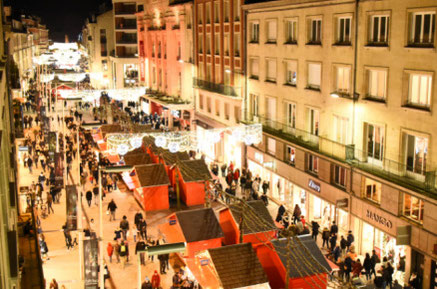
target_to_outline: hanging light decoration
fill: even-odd
[[[86,73],[59,73],[61,74],[56,74],[59,80],[69,82],[79,82],[83,81],[86,77]]]
[[[134,138],[130,139],[130,143],[132,147],[136,149],[137,148],[141,147],[142,145],[142,138],[138,137],[132,137]]]
[[[157,136],[155,139],[155,145],[158,147],[163,147],[165,145],[166,141],[164,136]]]
[[[180,146],[179,143],[175,142],[171,142],[170,144],[169,142],[168,148],[171,153],[175,153],[179,151],[180,150]]]
[[[50,82],[54,80],[55,74],[41,74],[40,77],[40,81],[44,83]]]
[[[117,148],[117,153],[122,156],[124,156],[129,150],[129,146],[125,144],[120,144]]]

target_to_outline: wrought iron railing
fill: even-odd
[[[194,78],[193,81],[193,85],[194,87],[203,89],[225,95],[230,96],[237,97],[238,95],[236,91],[235,87],[218,83],[216,83],[196,78]]]

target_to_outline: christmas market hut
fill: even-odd
[[[314,240],[308,234],[294,237],[272,240],[269,245],[262,244],[258,244],[255,248],[259,259],[270,281],[271,288],[284,288],[286,283],[286,278],[289,278],[289,288],[297,288],[310,289],[314,288],[327,289],[327,276],[331,269],[329,264]]]
[[[262,200],[254,200],[238,204],[234,204],[220,211],[219,216],[220,224],[225,235],[225,244],[227,245],[239,243],[240,237],[241,230],[243,234],[243,243],[255,243],[265,242],[275,238],[276,236],[276,226],[267,208]]]
[[[209,208],[203,208],[199,209],[176,212],[167,217],[167,222],[159,226],[160,231],[165,235],[165,239],[170,243],[185,242],[187,243],[186,257],[193,258],[195,253],[201,251],[221,246],[224,235],[213,209]]]
[[[204,160],[200,159],[198,160],[190,160],[180,161],[176,164],[178,177],[179,188],[181,191],[181,198],[184,203],[189,206],[201,205],[205,203],[205,183],[213,178]]]
[[[169,204],[168,185],[170,184],[168,176],[165,170],[164,165],[160,164],[147,164],[134,167],[135,174],[135,178],[138,183],[134,192],[135,197],[141,205],[145,211],[165,210],[169,208]]]
[[[213,288],[234,289],[238,288],[265,289],[270,289],[269,280],[251,244],[246,243],[232,245],[210,249],[197,253],[195,257],[186,260],[187,266],[202,288]]]

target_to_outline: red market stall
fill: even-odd
[[[224,235],[216,216],[214,212],[211,208],[203,208],[200,209],[177,212],[167,217],[167,222],[159,226],[161,231],[165,236],[168,243],[183,242],[187,243],[186,257],[193,258],[196,252],[198,252],[213,248],[221,247]]]
[[[270,288],[268,278],[251,244],[247,243],[239,244],[210,249],[199,253],[193,258],[186,260],[187,266],[202,288],[240,288],[263,289]]]
[[[134,195],[145,211],[152,211],[169,209],[169,203],[168,186],[170,183],[163,164],[148,164],[146,165],[135,166],[135,177],[138,182],[138,186],[135,190]]]
[[[148,164],[152,164],[152,162],[151,157],[147,154],[143,152],[144,153],[130,153],[126,154],[123,158],[125,165],[133,167],[136,166]]]
[[[143,139],[143,147],[142,147],[145,152],[148,153],[154,163],[158,163],[159,161],[159,155],[158,157],[159,149],[155,144],[155,141],[153,137],[149,136],[145,136]]]
[[[271,288],[285,288],[285,279],[289,277],[289,289],[294,288],[312,289],[314,288],[327,289],[327,274],[332,270],[330,266],[314,240],[308,235],[302,235],[290,239],[291,244],[288,244],[287,238],[272,240],[269,245],[259,244],[254,246],[258,257],[270,281]],[[287,267],[289,265],[289,273],[286,278]]]
[[[270,214],[263,201],[259,200],[245,202],[251,208],[240,205],[232,205],[220,211],[219,216],[220,224],[225,234],[225,239],[224,244],[229,245],[239,243],[240,237],[240,227],[242,215],[242,210],[246,210],[244,214],[242,226],[243,236],[243,242],[256,244],[262,242],[267,242],[275,238],[276,238],[276,226]],[[259,221],[253,220],[254,216],[261,218],[263,222]]]
[[[179,187],[181,191],[181,198],[184,203],[189,206],[201,205],[205,203],[205,183],[213,178],[204,160],[200,159],[201,160],[191,160],[181,161],[177,163],[177,172],[179,180]]]
[[[170,179],[171,186],[175,189],[176,177],[176,170],[174,165],[179,161],[183,161],[188,160],[190,159],[188,153],[184,152],[180,152],[172,153],[167,150],[160,148],[159,147],[158,152],[159,162],[164,164],[168,175]]]

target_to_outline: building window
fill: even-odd
[[[108,69],[108,65],[107,60],[102,60],[102,67],[103,71],[107,71]]]
[[[215,108],[216,116],[218,116],[219,118],[220,114],[220,101],[221,100],[217,99],[215,101]]]
[[[267,59],[266,62],[266,66],[267,70],[266,75],[266,81],[276,83],[276,59]]]
[[[286,109],[287,125],[288,127],[295,128],[296,120],[296,104],[294,103],[286,103]]]
[[[286,39],[285,43],[288,44],[297,44],[297,32],[298,34],[297,25],[297,19],[294,19],[290,20],[286,20],[285,25],[286,25],[285,29],[286,33]]]
[[[215,34],[214,37],[215,54],[215,55],[219,55],[220,53],[220,37],[219,39],[220,35],[219,34]]]
[[[347,144],[348,142],[349,118],[334,115],[334,128],[335,140],[338,142],[342,144]]]
[[[211,4],[212,3],[208,2],[204,5],[206,5],[206,24],[210,24],[211,22]]]
[[[276,140],[272,138],[267,138],[267,150],[269,154],[274,155],[275,155],[276,151]]]
[[[320,90],[321,84],[321,64],[319,63],[308,63],[308,79],[307,88],[316,90]]]
[[[267,39],[266,43],[270,43],[275,44],[277,40],[277,21],[275,20],[268,20],[267,23],[267,32],[266,30],[267,35]]]
[[[238,22],[239,20],[240,22],[240,0],[233,0],[233,5],[234,21]]]
[[[225,56],[230,56],[230,38],[229,34],[225,34],[224,37],[224,42]]]
[[[240,35],[238,34],[234,34],[234,53],[235,57],[240,57]]]
[[[198,24],[202,24],[203,22],[203,13],[204,15],[203,8],[203,4],[199,4],[199,7],[197,12],[198,14]]]
[[[407,172],[411,172],[416,174],[423,175],[426,173],[426,166],[428,150],[428,138],[405,133],[404,135],[405,145],[406,164],[406,168]]]
[[[250,25],[250,43],[259,43],[259,22],[252,22]]]
[[[198,49],[199,53],[203,53],[203,35],[201,34],[199,34],[198,41]]]
[[[206,34],[206,40],[205,44],[206,48],[206,54],[210,55],[211,53],[211,38],[210,34]]]
[[[293,60],[289,60],[285,61],[285,84],[293,86],[296,86],[297,80],[297,61]]]
[[[350,17],[338,17],[337,20],[337,35],[336,44],[341,45],[350,45],[351,43],[351,34],[352,28],[351,30],[352,17],[348,16]]]
[[[220,5],[219,1],[214,1],[214,21],[215,23],[219,23],[220,21]]]
[[[346,170],[344,167],[336,165],[332,165],[334,166],[334,173],[333,180],[334,184],[335,184],[342,187],[346,187]]]
[[[250,112],[252,116],[258,116],[258,105],[259,99],[258,95],[252,94],[250,94]]]
[[[389,21],[390,17],[387,15],[375,15],[370,17],[369,34],[369,45],[386,46],[388,45],[389,25]]]
[[[369,161],[373,163],[376,161],[382,161],[384,152],[384,127],[368,123],[364,123],[365,131],[366,137],[367,135],[366,145],[365,149],[367,150],[367,155],[370,159]]]
[[[204,108],[204,99],[203,95],[199,95],[199,106],[202,111]]]
[[[363,178],[365,179],[364,184],[364,192],[363,197],[369,200],[379,204],[381,201],[381,187],[382,187],[381,183],[380,183],[368,178]]]
[[[415,13],[410,13],[410,22],[409,45],[422,47],[434,47],[435,22],[435,12],[419,12]]]
[[[319,130],[319,111],[315,109],[311,108],[308,108],[308,116],[309,132],[313,135],[318,136]]]
[[[336,79],[335,86],[335,91],[340,94],[345,95],[349,95],[350,93],[350,84],[351,80],[350,78],[351,72],[351,68],[348,66],[340,66],[336,65],[335,68],[335,75]]]
[[[316,174],[318,173],[318,167],[319,159],[318,157],[311,154],[308,154],[308,171],[309,171]]]
[[[428,73],[424,73],[410,72],[409,75],[409,84],[408,93],[407,104],[413,106],[428,108],[430,107],[432,88],[432,75]]]
[[[387,84],[387,71],[388,70],[384,69],[369,68],[367,70],[368,82],[367,97],[374,99],[386,100]]]
[[[258,80],[259,78],[259,59],[257,58],[251,58],[250,61],[250,78]]]
[[[211,109],[212,111],[211,106],[211,97],[207,97],[207,112],[210,113],[211,113]]]
[[[220,83],[221,79],[221,70],[220,65],[216,65],[215,68],[215,81],[216,83]]]
[[[287,158],[286,160],[289,164],[294,165],[295,165],[295,162],[296,152],[295,148],[287,145],[286,158]]]
[[[235,122],[238,123],[240,122],[241,114],[241,107],[234,106],[234,114]]]
[[[310,19],[309,22],[308,40],[308,44],[314,44],[319,45],[321,44],[322,36],[322,19]]]
[[[224,7],[224,22],[229,22],[230,16],[230,4],[229,0],[225,0],[223,3]]]
[[[406,217],[418,222],[422,223],[423,222],[424,210],[424,201],[412,195],[405,193],[403,195],[403,207],[402,214]]]

